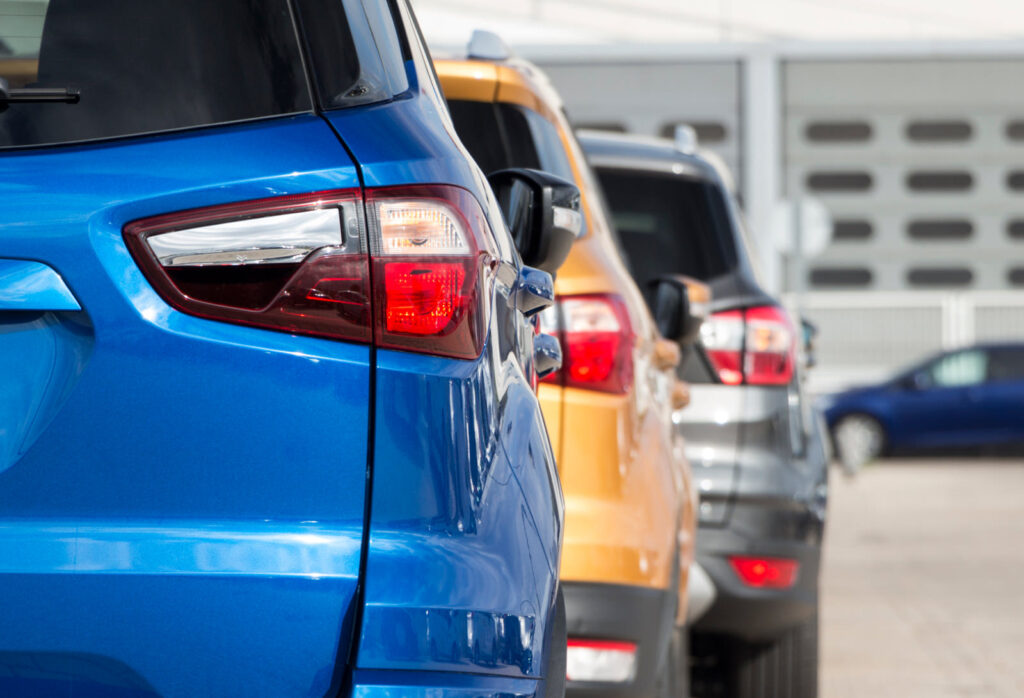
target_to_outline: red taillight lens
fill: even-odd
[[[711,315],[702,326],[701,339],[708,356],[723,383],[730,385],[745,383],[753,385],[786,385],[791,381],[793,374],[796,336],[785,310],[774,306],[763,306],[739,310],[725,311]]]
[[[620,394],[628,392],[633,382],[633,350],[635,339],[626,307],[621,297],[610,294],[560,296],[557,303],[558,331],[563,350],[563,366],[561,370],[545,378],[548,382],[557,382],[567,386]]]
[[[483,285],[490,272],[493,256],[490,230],[482,211],[474,198],[466,190],[439,186],[419,186],[370,191],[366,197],[371,227],[371,249],[374,260],[374,283],[377,320],[375,330],[377,344],[382,347],[417,351],[460,358],[476,358],[482,350],[486,324],[486,304]]]
[[[730,563],[737,575],[743,583],[749,586],[759,588],[789,588],[796,583],[799,567],[798,561],[790,559],[741,557],[730,557]]]
[[[134,222],[125,227],[125,238],[133,256],[161,296],[180,311],[206,318],[302,334],[361,342],[376,341],[381,346],[463,358],[480,356],[486,322],[486,295],[480,290],[490,264],[491,236],[481,209],[469,192],[444,185],[372,190],[365,199],[371,215],[364,216],[362,195],[355,189],[260,200],[183,212]]]
[[[449,324],[454,316],[464,308],[470,296],[464,293],[466,270],[462,264],[455,263],[411,262],[391,262],[384,265],[385,301],[385,331],[415,335],[434,335],[444,330]]]

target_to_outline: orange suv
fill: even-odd
[[[651,292],[666,297],[666,322],[656,322],[623,262],[594,178],[571,131],[558,96],[544,75],[533,64],[511,57],[497,37],[478,31],[470,43],[469,59],[434,61],[459,137],[486,174],[515,166],[544,170],[576,183],[582,194],[584,227],[556,278],[557,307],[542,316],[541,329],[562,339],[564,367],[543,382],[538,391],[556,457],[566,503],[561,577],[566,603],[569,642],[567,668],[570,695],[644,695],[664,691],[687,696],[686,617],[688,575],[694,554],[696,496],[680,443],[674,440],[671,416],[686,400],[686,390],[676,382],[674,370],[679,361],[679,347],[658,332],[683,333],[676,316],[687,301],[686,288],[679,280],[665,280]],[[700,319],[689,317],[689,330]]]

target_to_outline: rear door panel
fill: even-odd
[[[356,168],[326,124],[311,115],[170,136],[6,154],[0,158],[0,182],[9,193],[0,212],[0,258],[43,262],[59,273],[83,308],[78,312],[0,311],[0,360],[6,368],[0,377],[0,667],[26,660],[86,687],[121,684],[169,696],[318,694],[326,692],[348,642],[347,624],[357,581],[364,512],[370,373],[368,347],[219,323],[182,314],[166,305],[143,277],[125,247],[121,228],[137,218],[228,202],[359,186]]]

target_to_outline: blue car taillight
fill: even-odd
[[[450,186],[432,185],[370,190],[366,198],[367,217],[359,190],[333,191],[258,200],[169,214],[134,222],[125,227],[125,241],[143,272],[163,298],[180,311],[209,319],[277,330],[459,358],[476,358],[482,349],[487,315],[486,287],[494,260],[491,232],[476,200],[467,191]]]

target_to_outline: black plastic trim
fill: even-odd
[[[568,638],[581,638],[631,641],[637,643],[637,668],[635,681],[624,683],[568,682],[566,694],[569,698],[617,698],[654,696],[659,671],[663,664],[675,622],[677,593],[674,584],[664,589],[597,583],[563,582],[566,610]]]

